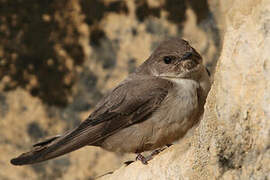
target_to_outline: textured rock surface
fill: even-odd
[[[10,165],[8,160],[29,149],[33,143],[49,136],[61,133],[76,126],[87,117],[96,103],[106,92],[112,88],[147,57],[160,40],[167,36],[180,36],[190,41],[203,56],[209,69],[214,69],[221,45],[220,37],[215,18],[209,8],[206,0],[182,0],[180,4],[178,0],[157,1],[149,0],[60,0],[42,1],[0,0],[0,154],[0,179],[72,179],[90,179],[119,168],[124,161],[134,159],[136,155],[118,155],[91,147],[86,147],[78,151],[54,160],[32,166],[16,167]],[[217,12],[217,8],[211,8]]]
[[[123,167],[116,171],[111,175],[100,178],[104,180],[111,179],[209,179],[261,179],[270,179],[270,65],[270,2],[267,0],[238,0],[232,1],[228,4],[224,1],[220,2],[220,6],[227,7],[222,10],[226,16],[226,27],[222,52],[217,67],[213,85],[207,100],[206,109],[203,119],[195,130],[194,135],[171,147],[154,159],[149,165],[145,166],[137,162],[127,167]]]

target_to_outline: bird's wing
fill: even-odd
[[[11,160],[11,163],[15,165],[31,164],[47,160],[70,152],[89,144],[93,144],[109,136],[130,125],[141,122],[147,119],[159,106],[168,93],[173,84],[169,81],[163,79],[152,77],[145,78],[135,78],[129,81],[125,81],[117,87],[100,101],[93,113],[74,130],[59,137],[51,138],[42,142],[35,144],[34,149],[29,152],[23,154],[16,158]]]

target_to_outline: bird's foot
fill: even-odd
[[[173,145],[174,144],[166,144],[167,147],[169,147]]]
[[[154,156],[157,155],[164,150],[171,146],[173,144],[167,144],[166,147],[160,148],[153,151],[150,155],[150,156]]]
[[[146,156],[146,157],[140,154],[138,154],[135,160],[137,160],[135,161],[139,160],[145,165],[147,165],[149,160],[153,159],[152,158],[151,154],[150,156]]]
[[[148,156],[144,156],[139,153],[136,158],[135,160],[138,161],[136,160],[140,160],[143,164],[147,165],[149,160],[153,159],[153,157],[157,155],[164,150],[172,145],[173,144],[167,144],[166,147],[160,148],[155,150]],[[129,161],[125,162],[126,165],[128,165],[132,163],[134,161]]]
[[[159,148],[161,149],[157,149],[151,152],[152,153],[148,156],[152,156],[152,157],[157,155],[165,149],[166,148]]]

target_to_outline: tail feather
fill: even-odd
[[[65,154],[71,152],[84,146],[87,145],[91,144],[95,142],[99,139],[99,131],[102,126],[103,126],[102,123],[92,127],[78,129],[80,128],[78,128],[61,136],[57,136],[50,138],[38,143],[33,145],[34,148],[31,151],[24,153],[10,161],[12,165],[19,165],[32,164],[40,162],[54,158]]]
[[[16,165],[32,164],[33,163],[41,162],[43,160],[37,160],[37,157],[41,155],[39,154],[47,148],[46,146],[35,146],[34,149],[33,149],[30,151],[22,154],[18,157],[10,160],[11,164]]]
[[[35,163],[47,160],[46,156],[44,156],[44,152],[52,147],[52,146],[57,143],[62,136],[63,139],[63,136],[58,135],[53,137],[37,143],[33,145],[34,148],[28,152],[24,153],[17,157],[13,159],[10,160],[11,164],[16,165],[32,164]],[[42,156],[43,154],[43,158]]]

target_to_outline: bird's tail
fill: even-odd
[[[24,153],[10,161],[12,165],[21,165],[32,164],[48,160],[65,154],[80,148],[86,145],[88,145],[97,140],[97,132],[99,129],[98,125],[90,128],[81,128],[80,130],[80,127],[70,132],[65,133],[64,135],[60,135],[47,139],[46,140],[33,145],[34,148],[31,151]]]

